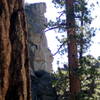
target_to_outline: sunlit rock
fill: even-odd
[[[48,72],[52,72],[52,67],[53,57],[50,50],[48,48],[47,41],[44,30],[45,30],[47,22],[47,20],[44,15],[44,14],[46,11],[46,4],[44,3],[34,3],[36,4],[32,4],[28,5],[25,7],[26,17],[28,25],[28,35],[29,51],[30,65],[33,70],[35,71],[39,70],[43,70]]]

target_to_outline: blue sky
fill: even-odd
[[[48,20],[52,19],[55,20],[55,16],[57,15],[57,9],[55,9],[53,4],[50,2],[53,0],[25,0],[25,2],[32,3],[41,2],[45,2],[47,6],[47,11],[45,15],[48,19]],[[95,58],[96,57],[100,56],[100,31],[96,31],[96,36],[92,39],[94,43],[93,43],[91,47],[88,51],[88,54],[92,54]],[[56,40],[55,36],[58,35],[58,34],[53,31],[50,31],[46,33],[47,38],[48,42],[48,45],[52,52],[53,53],[55,53],[57,50],[57,45],[60,43]],[[100,12],[99,14],[100,10],[100,6],[99,6],[95,7],[96,8],[92,11],[92,15],[93,17],[97,16],[98,17],[94,19],[91,26],[98,28],[100,28]],[[56,66],[52,69],[56,70],[57,69],[57,65],[56,64],[57,60],[59,60],[59,59],[64,61],[64,59],[66,63],[67,55],[62,56],[58,55],[57,55],[54,60],[53,65],[54,66]],[[95,2],[95,0],[90,0],[90,4],[92,2]]]

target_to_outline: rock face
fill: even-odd
[[[44,14],[46,11],[46,7],[45,3],[37,3],[35,4],[27,5],[25,8],[27,22],[28,24],[28,38],[29,54],[30,64],[31,80],[31,84],[32,96],[32,100],[57,100],[57,96],[54,88],[52,88],[52,77],[50,72],[52,72],[52,65],[53,57],[50,50],[48,49],[47,40],[44,31],[46,27],[47,21],[44,15]]]
[[[40,71],[35,71],[35,73],[36,77],[33,77],[32,75],[31,80],[32,88],[31,86],[32,92],[32,100],[57,100],[57,95],[55,90],[52,86],[52,81],[54,80],[54,76],[47,72],[43,71],[42,71],[38,70]]]
[[[30,61],[30,65],[32,69],[32,70],[36,71],[39,70],[43,70],[49,72],[53,71],[52,70],[52,65],[53,57],[50,50],[48,48],[47,41],[44,31],[46,27],[47,21],[44,15],[44,14],[46,11],[46,7],[45,3],[34,3],[36,4],[27,5],[25,8],[26,15],[28,26],[28,37],[29,51]]]
[[[30,97],[30,90],[29,73],[28,58],[27,53],[27,49],[26,42],[27,44],[26,33],[26,26],[24,13],[23,8],[23,0],[0,0],[0,100],[31,100]]]

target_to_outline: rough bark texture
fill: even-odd
[[[70,79],[70,86],[71,100],[76,100],[76,96],[80,91],[80,82],[79,78],[77,74],[78,65],[77,50],[76,34],[75,29],[75,21],[74,10],[74,6],[73,5],[74,1],[72,0],[67,0],[66,4],[67,14],[67,26],[69,27],[67,31],[68,36],[69,40],[68,45],[68,58],[70,73],[69,75]]]
[[[27,41],[26,36],[27,38],[26,33],[25,18],[23,8],[23,0],[0,0],[0,100],[30,100],[30,88],[29,75],[27,50],[26,45]]]

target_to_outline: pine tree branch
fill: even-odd
[[[46,32],[52,30],[59,28],[58,26],[53,26],[55,27],[51,27],[44,31]]]
[[[59,12],[61,13],[59,17],[56,18],[59,19],[60,19],[62,15],[63,16],[65,13],[65,11],[61,11],[63,12]]]
[[[67,40],[63,42],[58,49],[53,55],[54,56],[58,53],[63,46],[64,44],[65,46],[65,42],[66,44],[68,40]]]
[[[66,23],[60,23],[62,24],[58,24],[56,27],[56,25],[47,29],[46,31],[45,29],[45,32],[55,29],[62,27],[60,26],[65,26],[66,28]]]

